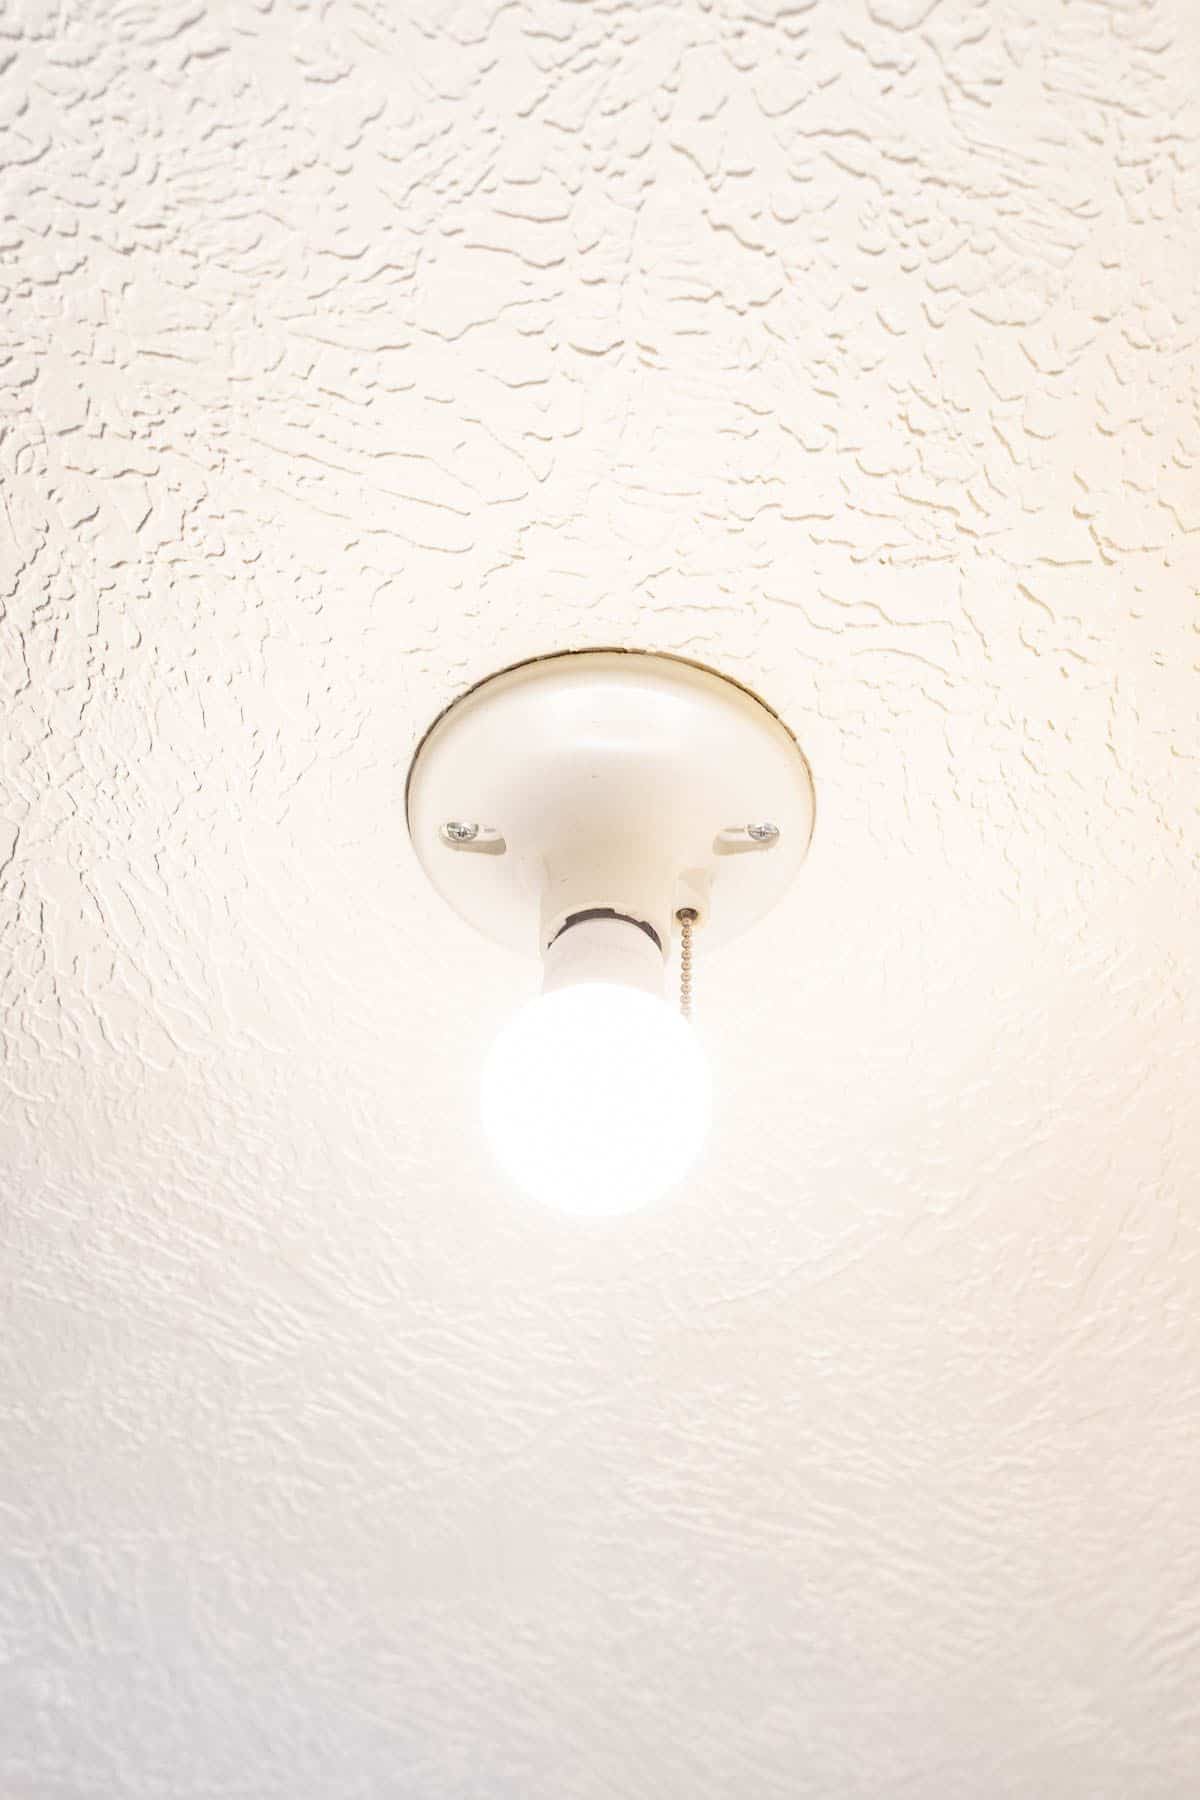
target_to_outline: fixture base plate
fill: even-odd
[[[709,943],[733,938],[773,906],[793,880],[808,851],[814,823],[814,791],[806,759],[788,728],[765,704],[736,682],[680,658],[633,651],[599,650],[562,653],[519,665],[488,678],[455,701],[433,725],[416,751],[408,777],[407,818],[413,845],[426,874],[447,904],[486,936],[518,950],[538,955],[569,915],[606,906],[647,923],[666,945],[679,907],[695,907]]]

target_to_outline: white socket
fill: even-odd
[[[407,800],[409,829],[420,863],[446,903],[485,935],[530,954],[542,954],[572,915],[606,908],[648,925],[665,947],[679,907],[695,908],[709,945],[735,936],[773,906],[789,886],[807,854],[814,824],[814,794],[807,763],[792,734],[766,705],[735,682],[680,659],[636,652],[605,650],[565,653],[517,666],[486,680],[457,700],[429,730],[410,766]]]

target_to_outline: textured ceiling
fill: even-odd
[[[0,918],[3,1043],[0,1396],[0,1791],[6,1800],[662,1800],[1193,1796],[1200,1753],[1200,1211],[1198,768],[1200,13],[1188,0],[695,0],[673,5],[16,1],[0,17]],[[757,687],[796,728],[816,771],[818,836],[795,897],[750,937],[700,966],[701,1011],[721,1094],[713,1149],[688,1189],[644,1216],[590,1231],[535,1211],[502,1189],[479,1142],[479,1061],[534,972],[465,934],[426,891],[401,828],[406,760],[432,714],[489,669],[548,648],[615,642],[696,656]]]

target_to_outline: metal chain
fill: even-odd
[[[681,941],[680,958],[680,1009],[684,1019],[690,1021],[692,1017],[693,1001],[693,930],[699,914],[694,908],[682,908],[675,914],[680,926]]]

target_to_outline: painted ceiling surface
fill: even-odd
[[[667,3],[15,3],[0,16],[0,910],[3,1070],[0,1387],[0,1791],[7,1800],[553,1800],[1194,1795],[1200,1755],[1199,413],[1200,11],[1181,0],[708,0]],[[479,1141],[479,1062],[536,971],[463,931],[424,887],[402,828],[406,762],[428,719],[489,669],[547,649],[616,642],[712,662],[766,695],[812,759],[820,819],[803,883],[755,934],[699,964],[699,1006],[720,1096],[712,1150],[686,1189],[638,1218],[592,1230],[540,1213],[504,1189]]]

